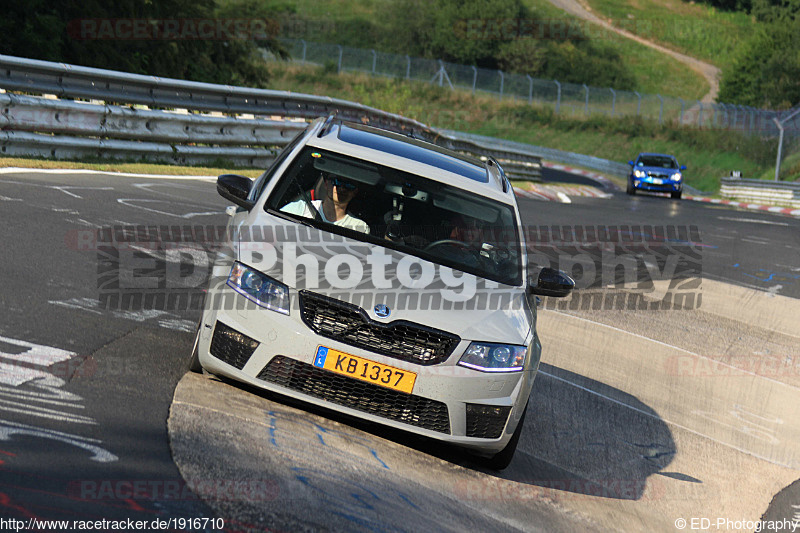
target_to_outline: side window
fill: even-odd
[[[278,155],[270,166],[256,181],[251,191],[249,200],[253,201],[257,201],[260,197],[264,189],[269,182],[276,171],[300,142],[304,137],[309,128],[306,128],[291,140]]]

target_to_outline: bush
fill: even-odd
[[[755,32],[742,47],[734,62],[733,66],[723,72],[718,101],[758,107],[775,108],[787,108],[800,103],[800,53],[800,17],[790,21],[783,21],[757,27]]]

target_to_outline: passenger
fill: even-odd
[[[323,221],[338,226],[369,234],[369,226],[362,220],[352,215],[347,212],[348,206],[357,195],[359,191],[357,183],[332,174],[324,174],[325,190],[322,199],[312,200],[311,203],[321,215]],[[315,217],[304,200],[300,200],[290,203],[279,210],[283,212],[314,219]]]

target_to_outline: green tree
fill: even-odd
[[[755,32],[742,47],[731,68],[723,72],[718,101],[758,107],[775,108],[786,108],[800,103],[800,18],[756,26]]]
[[[0,52],[11,55],[153,75],[219,83],[263,85],[267,79],[267,71],[260,58],[254,42],[240,39],[190,38],[167,39],[162,37],[121,39],[113,34],[100,38],[98,33],[80,31],[98,20],[149,20],[177,19],[186,21],[203,19],[214,20],[218,15],[218,8],[214,0],[119,0],[112,3],[99,0],[62,0],[58,2],[47,2],[43,0],[28,0],[9,4],[0,22],[3,37],[0,43]],[[286,55],[273,36],[269,36],[258,44],[280,55]],[[241,2],[237,17],[245,19],[258,4]]]
[[[800,14],[800,0],[752,0],[752,6],[751,13],[755,16],[757,20],[764,22],[775,22],[792,20]]]
[[[503,44],[515,38],[513,27],[500,22],[523,20],[526,16],[526,12],[520,0],[399,0],[392,4],[390,18],[392,22],[387,42],[395,52],[491,68],[497,68],[497,54]]]

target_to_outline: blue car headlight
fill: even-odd
[[[235,262],[230,272],[227,284],[236,291],[257,304],[268,309],[287,315],[289,314],[290,305],[289,300],[289,291],[287,286],[258,271],[239,262]]]
[[[516,372],[523,370],[527,349],[525,346],[501,344],[495,343],[472,342],[460,359],[458,364],[465,367],[487,372]]]
[[[672,174],[671,179],[674,181],[681,181],[682,177],[681,173],[679,172]]]

